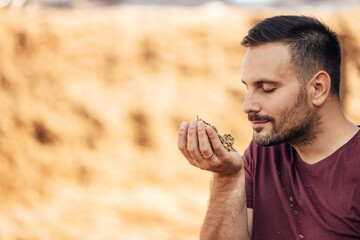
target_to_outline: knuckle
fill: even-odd
[[[183,145],[178,145],[178,148],[182,153],[185,149]]]
[[[188,131],[188,136],[192,136],[191,137],[195,135],[195,132],[193,131]]]
[[[206,134],[203,129],[198,129],[197,132],[199,136],[205,136]]]
[[[191,158],[189,161],[191,165],[196,167],[200,169],[202,169],[201,166],[201,164],[197,161],[195,159]]]
[[[196,146],[190,145],[191,146],[187,146],[187,149],[190,153],[194,153],[196,150]]]
[[[208,148],[204,149],[201,149],[201,153],[206,156],[210,156],[208,155],[212,154],[212,151]]]
[[[178,148],[181,153],[184,153],[183,149],[179,147]]]
[[[193,166],[198,167],[198,165],[193,161],[188,159],[188,162]]]
[[[178,133],[178,137],[181,138],[186,138],[187,132],[186,130],[182,129],[180,129]]]

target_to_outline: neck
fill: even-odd
[[[297,151],[303,161],[309,164],[313,164],[320,161],[329,156],[346,143],[359,131],[359,128],[354,124],[349,121],[344,115],[341,108],[330,108],[330,110],[325,112],[327,114],[322,113],[321,116],[322,121],[320,121],[321,126],[319,126],[319,130],[316,135],[314,139],[311,143],[302,145],[300,144],[294,144],[293,146]]]

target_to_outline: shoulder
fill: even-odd
[[[336,160],[336,164],[346,165],[357,172],[360,173],[358,170],[360,166],[360,157],[359,159],[360,153],[360,131],[358,131],[350,140],[331,155],[331,158]]]
[[[354,159],[358,162],[360,161],[358,161],[360,154],[360,129],[351,139],[333,153],[330,157],[333,158],[346,157],[344,158]]]
[[[360,147],[359,149],[360,141],[360,130],[349,140],[348,144],[349,142],[349,147],[354,148],[354,150],[358,150],[356,151],[360,152]]]

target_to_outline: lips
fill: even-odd
[[[263,127],[267,122],[268,124],[269,120],[264,120],[260,121],[251,121],[252,123],[252,127],[254,128],[258,128]]]

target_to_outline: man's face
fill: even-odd
[[[316,111],[308,103],[308,97],[305,86],[301,85],[292,69],[288,47],[280,44],[273,43],[249,48],[244,58],[242,77],[242,82],[246,85],[248,90],[246,96],[243,106],[243,111],[248,114],[249,121],[251,121],[254,132],[253,137],[254,142],[259,145],[265,146],[277,144],[284,142],[295,145],[302,145],[311,143],[315,139],[318,128],[320,117]]]

